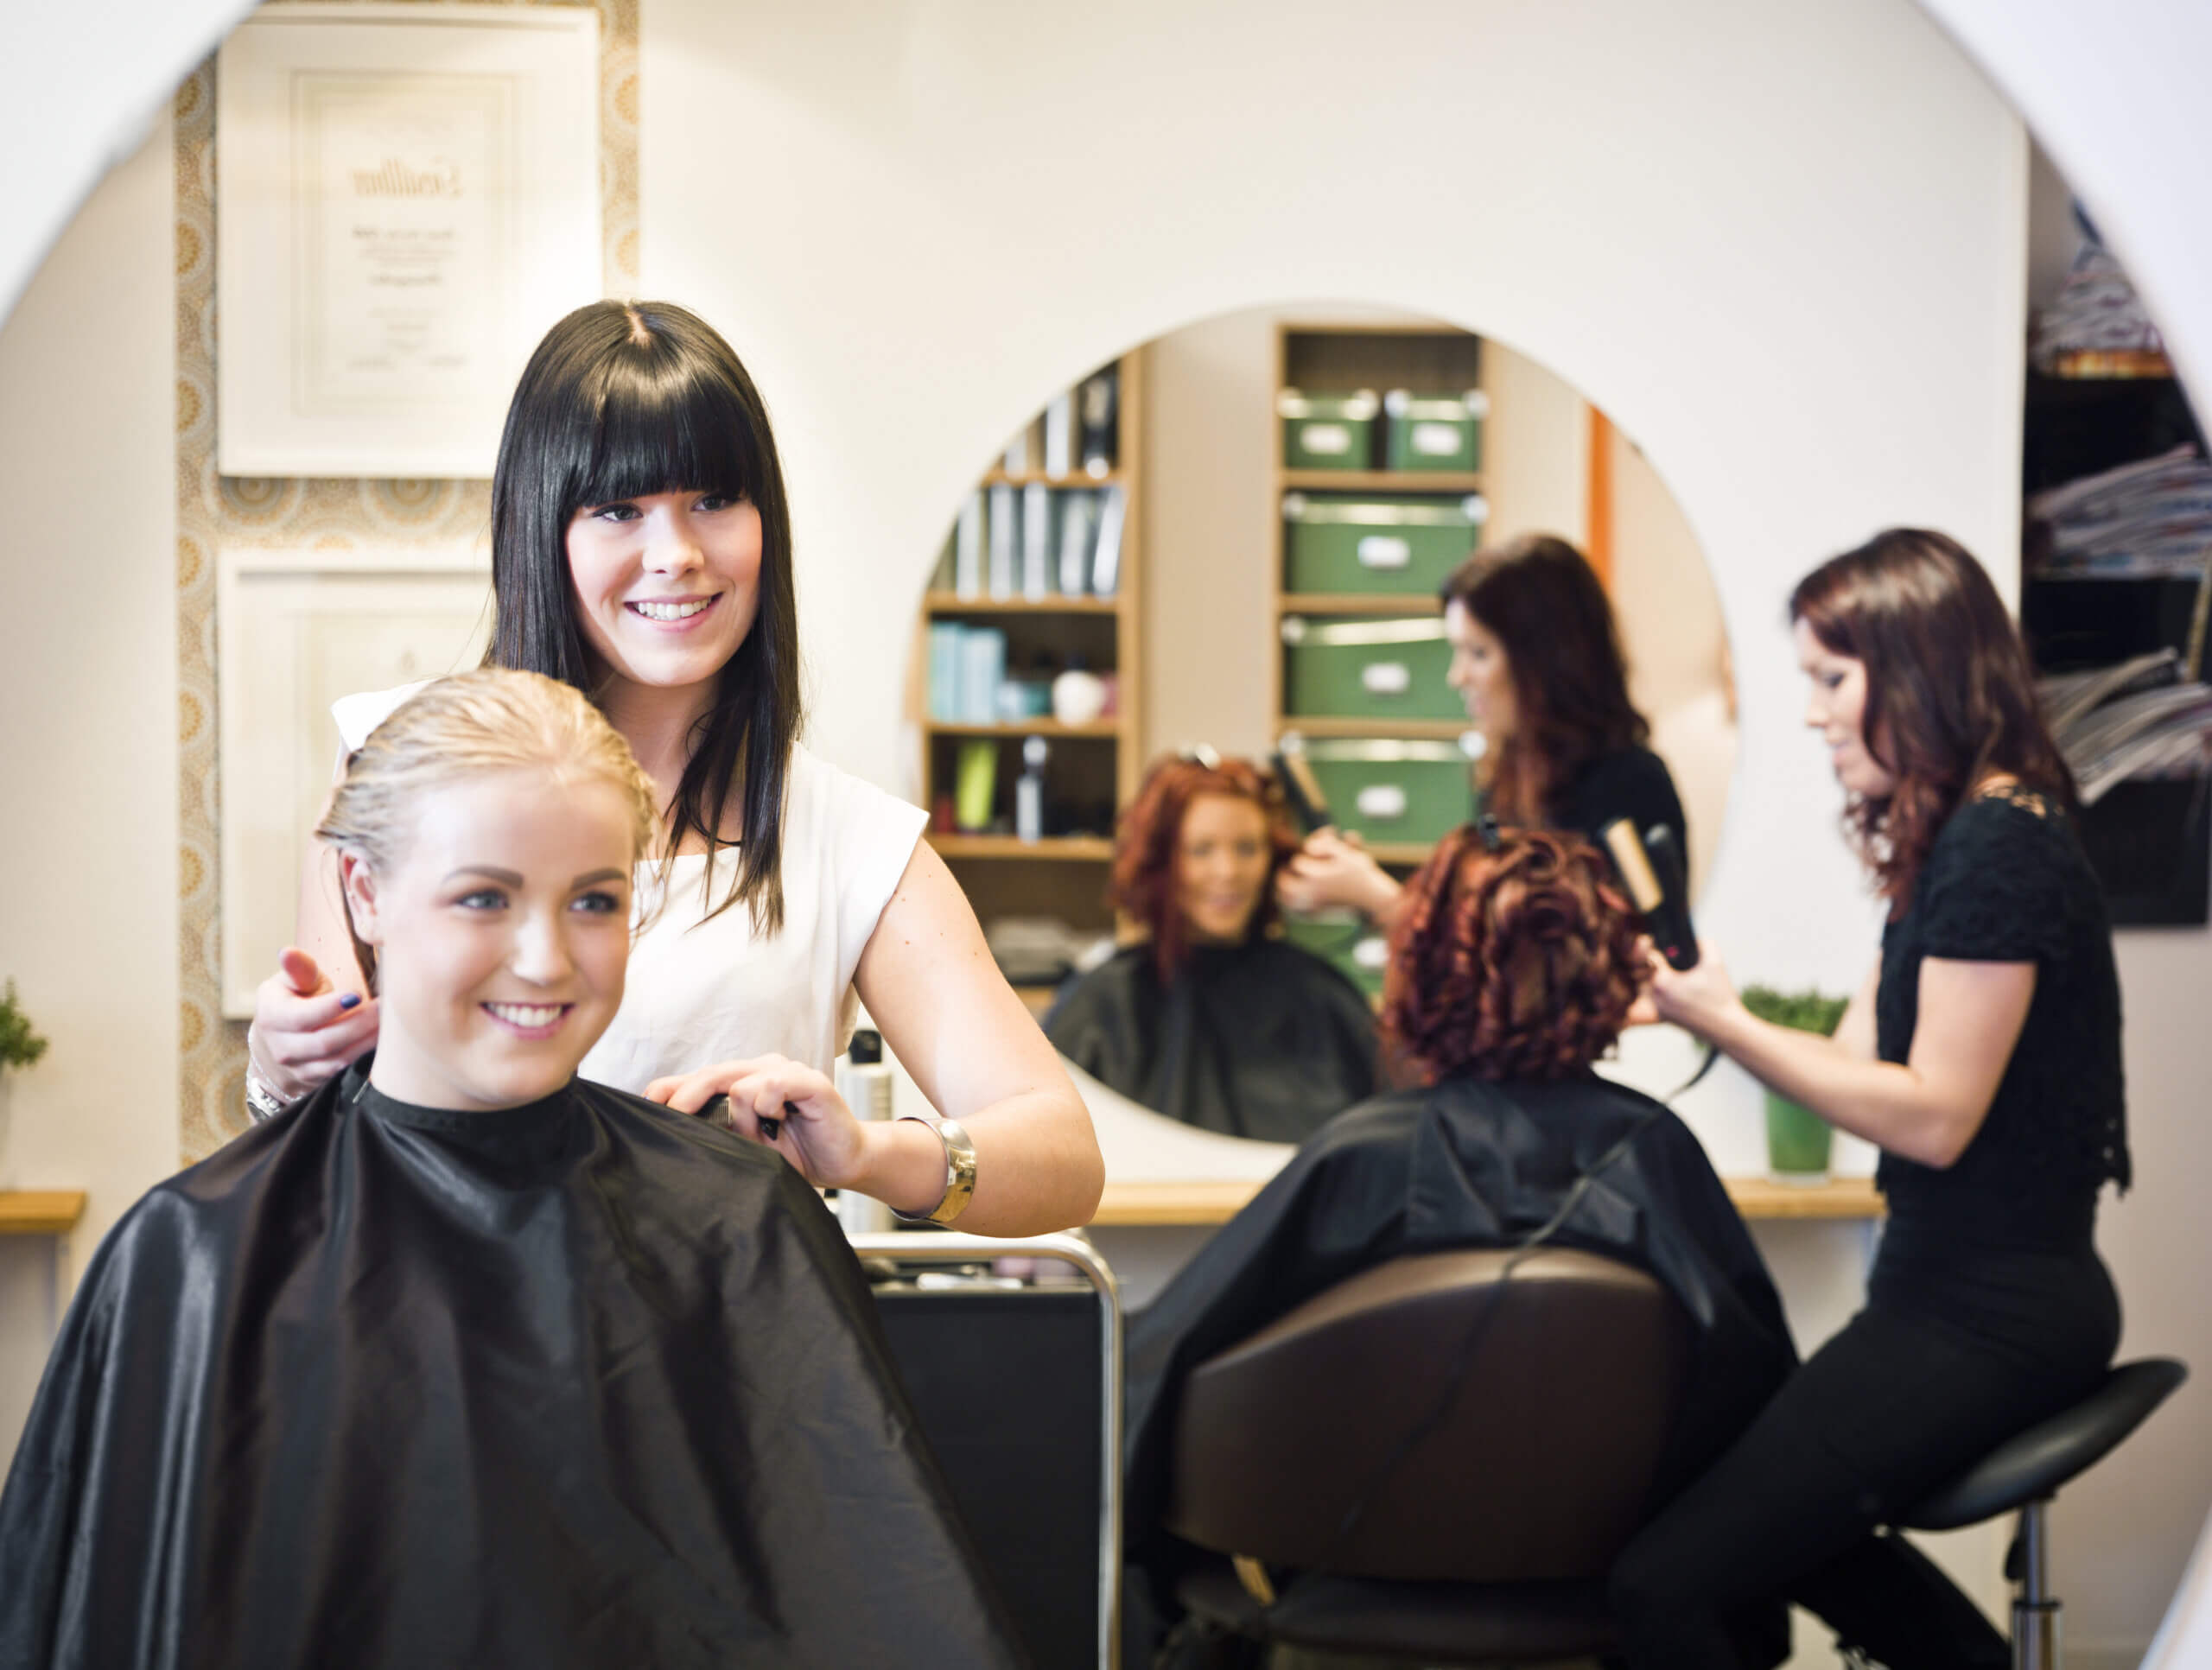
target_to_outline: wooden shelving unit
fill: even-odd
[[[1316,393],[1406,387],[1419,394],[1443,394],[1480,386],[1480,340],[1445,324],[1317,324],[1285,323],[1277,329],[1277,386]],[[1388,720],[1291,714],[1285,710],[1281,622],[1287,615],[1313,619],[1407,616],[1433,613],[1436,605],[1431,594],[1291,592],[1285,588],[1289,556],[1287,527],[1278,515],[1276,550],[1271,576],[1273,606],[1267,622],[1274,733],[1295,733],[1306,738],[1457,741],[1469,727],[1463,719]],[[1282,464],[1281,423],[1271,410],[1268,420],[1274,426],[1275,502],[1289,492],[1343,492],[1461,498],[1484,491],[1484,472],[1292,468]],[[1370,843],[1374,856],[1394,870],[1410,869],[1426,859],[1429,848],[1417,843]]]
[[[1278,473],[1280,491],[1320,491],[1398,493],[1465,494],[1484,491],[1482,473],[1414,471],[1356,471],[1283,469]],[[1285,327],[1286,335],[1295,333],[1298,327]],[[1351,332],[1331,332],[1336,335]]]
[[[1120,358],[1116,467],[1105,475],[987,470],[978,477],[978,488],[1044,486],[1057,492],[1119,489],[1124,502],[1118,582],[1113,596],[964,597],[939,585],[925,594],[920,627],[919,676],[913,702],[921,741],[924,803],[934,812],[948,791],[960,745],[979,740],[1000,741],[996,803],[1008,815],[1024,739],[1040,736],[1052,746],[1046,786],[1048,825],[1055,811],[1080,815],[1081,830],[1025,842],[1008,833],[955,833],[933,827],[929,841],[951,867],[986,927],[1001,916],[1054,916],[1081,930],[1110,931],[1113,924],[1103,898],[1113,852],[1112,820],[1133,794],[1142,772],[1143,435],[1145,363],[1141,348]],[[1011,657],[1065,664],[1079,656],[1094,672],[1116,675],[1116,711],[1091,723],[1066,726],[1049,717],[985,725],[928,718],[926,628],[939,620],[996,627],[1007,632]],[[1016,988],[1033,1010],[1050,1002],[1050,987]]]
[[[1036,842],[1023,841],[1014,836],[935,833],[930,837],[932,847],[947,860],[1036,860],[1057,859],[1086,862],[1111,861],[1115,845],[1109,838],[1081,836],[1049,837]]]

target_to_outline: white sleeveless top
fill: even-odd
[[[679,855],[670,867],[666,905],[633,943],[621,1009],[578,1070],[586,1079],[638,1093],[654,1078],[693,1071],[724,1060],[779,1053],[827,1073],[849,1043],[857,1003],[851,986],[858,962],[926,826],[925,812],[794,746],[786,783],[781,873],[785,916],[779,933],[756,937],[747,905],[737,904],[707,921],[706,854]],[[381,720],[416,689],[416,685],[343,697],[331,708],[346,749],[357,749]],[[641,863],[636,873],[635,907],[640,919],[659,902],[659,867]],[[713,867],[712,898],[725,897],[735,874],[736,854],[725,850]]]

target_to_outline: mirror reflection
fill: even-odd
[[[1711,573],[1677,504],[1637,448],[1577,389],[1506,343],[1372,306],[1243,309],[1164,334],[1052,397],[983,473],[956,517],[925,594],[916,692],[919,786],[937,846],[974,902],[1001,963],[1069,1057],[1144,1105],[1236,1134],[1297,1140],[1318,1121],[1249,1123],[1238,1109],[1284,1038],[1327,1036],[1300,1002],[1208,1001],[1206,981],[1189,983],[1172,1003],[1209,1002],[1192,1049],[1166,1047],[1193,1023],[1159,1018],[1201,928],[1127,879],[1156,861],[1131,845],[1192,838],[1116,824],[1178,759],[1211,755],[1230,772],[1170,797],[1185,820],[1291,761],[1318,804],[1301,809],[1271,785],[1266,902],[1231,938],[1295,947],[1374,997],[1402,883],[1441,836],[1484,809],[1514,825],[1572,829],[1595,841],[1615,817],[1671,829],[1700,884],[1718,845],[1736,743],[1726,642]],[[1104,1007],[1098,968],[1143,968],[1135,942],[1152,945],[1152,975]],[[1242,1008],[1276,1015],[1283,1037],[1261,1037],[1229,1018]]]

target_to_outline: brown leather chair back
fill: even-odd
[[[1530,1254],[1502,1282],[1508,1251],[1468,1250],[1401,1258],[1349,1279],[1195,1369],[1186,1383],[1177,1419],[1168,1528],[1205,1548],[1287,1565],[1370,1578],[1504,1583],[1599,1576],[1637,1525],[1684,1384],[1689,1330],[1678,1305],[1648,1273],[1581,1252],[1546,1247]],[[1444,1395],[1448,1379],[1469,1364],[1446,1415],[1393,1466],[1388,1464]],[[1348,1534],[1341,1529],[1349,1508],[1363,1498],[1368,1504]]]

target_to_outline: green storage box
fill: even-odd
[[[1410,472],[1470,472],[1480,469],[1482,430],[1489,403],[1485,394],[1477,389],[1455,397],[1420,397],[1405,390],[1392,390],[1385,397],[1385,455],[1389,469]]]
[[[1339,396],[1307,396],[1294,389],[1280,391],[1276,404],[1282,428],[1282,459],[1287,469],[1366,471],[1373,467],[1375,431],[1381,403],[1370,390]]]
[[[1459,744],[1447,741],[1384,739],[1313,739],[1286,735],[1282,746],[1302,752],[1321,788],[1338,828],[1358,834],[1368,844],[1430,845],[1473,817],[1476,803],[1470,753]]]
[[[1388,957],[1387,936],[1355,912],[1347,911],[1283,918],[1283,938],[1330,963],[1372,999],[1382,993]]]
[[[1292,493],[1285,496],[1285,588],[1291,593],[1385,594],[1434,597],[1444,579],[1480,544],[1490,510],[1480,494],[1460,497],[1352,497],[1348,495]]]
[[[1432,613],[1413,618],[1315,619],[1290,615],[1282,619],[1284,712],[1290,714],[1397,721],[1463,718],[1465,704],[1446,682],[1451,653],[1441,615]]]

